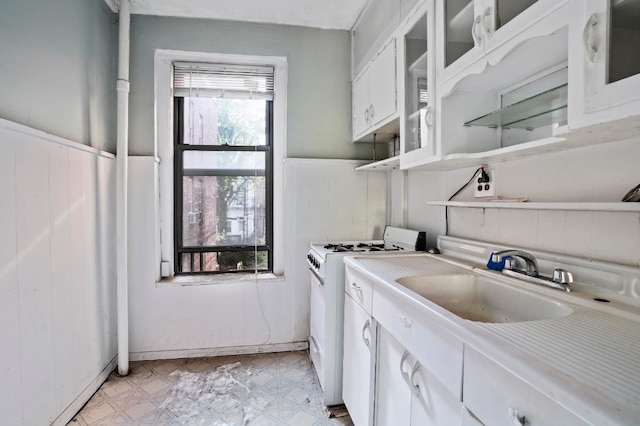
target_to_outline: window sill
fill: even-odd
[[[181,286],[194,286],[220,284],[230,284],[259,281],[262,282],[283,282],[285,279],[284,274],[264,273],[255,274],[251,273],[231,273],[227,274],[192,275],[183,275],[160,279],[162,280],[156,282],[156,286],[176,285]]]

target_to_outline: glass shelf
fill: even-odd
[[[408,66],[408,73],[415,73],[418,75],[426,77],[427,71],[427,51],[425,51],[418,59]]]
[[[541,93],[510,105],[465,123],[464,126],[481,126],[494,128],[501,127],[507,129],[511,128],[526,129],[532,129],[557,123],[564,123],[567,119],[567,84],[563,84]]]

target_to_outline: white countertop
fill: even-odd
[[[443,256],[422,254],[405,256],[347,257],[344,262],[369,275],[374,281],[374,290],[393,295],[420,309],[433,320],[444,326],[452,333],[536,389],[593,425],[607,425],[638,424],[640,420],[640,314],[628,309],[618,311],[615,306],[602,305],[587,298],[537,286],[497,274],[496,279],[557,300],[573,309],[573,313],[565,317],[546,320],[505,323],[482,323],[462,319],[397,283],[398,278],[412,276],[477,273],[486,276],[487,272],[478,270]]]

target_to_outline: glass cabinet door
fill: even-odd
[[[476,14],[475,11],[474,0],[445,0],[444,4],[445,30],[445,67],[447,67],[473,48],[475,44],[479,44],[479,34],[476,30],[475,18]]]
[[[581,31],[574,38],[582,43],[582,56],[578,64],[582,68],[585,81],[584,91],[585,103],[584,111],[588,114],[640,101],[640,10],[640,0],[585,0],[585,9],[581,25],[575,27],[575,31]],[[620,112],[621,116],[629,116],[630,112]]]
[[[404,54],[405,62],[404,66],[405,72],[404,80],[405,84],[405,101],[404,149],[405,153],[430,145],[430,131],[432,116],[430,105],[430,95],[428,85],[428,57],[427,22],[427,17],[424,13],[404,35]]]
[[[495,21],[493,22],[491,28],[486,22],[487,27],[497,31],[499,29],[522,12],[538,1],[536,0],[485,0],[485,8],[483,13],[487,15],[491,13]],[[491,8],[488,11],[487,8]]]
[[[632,76],[640,73],[640,0],[610,0],[610,23],[609,30],[607,83],[612,83]]]

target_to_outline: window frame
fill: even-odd
[[[238,271],[203,271],[203,253],[230,252],[268,252],[268,262],[266,270],[262,269],[258,272],[271,272],[273,268],[273,126],[273,101],[265,101],[266,112],[265,117],[265,145],[228,145],[184,144],[184,102],[188,97],[174,96],[173,110],[174,122],[174,195],[174,275],[183,275],[234,273],[245,273],[255,271],[251,269]],[[265,152],[265,167],[264,176],[266,180],[265,191],[266,213],[267,217],[265,243],[261,245],[227,245],[205,246],[186,246],[182,245],[183,237],[184,206],[183,191],[183,178],[189,175],[184,173],[183,164],[183,159],[185,151],[212,152]],[[182,268],[181,255],[191,253],[191,271],[183,273]],[[245,174],[221,173],[210,172],[209,174],[198,174],[198,176],[245,176]],[[199,258],[199,271],[194,271],[194,257]],[[231,173],[234,170],[222,170]]]
[[[288,62],[285,56],[244,55],[160,49],[156,49],[154,57],[154,94],[152,115],[149,119],[154,121],[154,134],[150,136],[155,140],[153,155],[156,159],[154,170],[155,181],[153,190],[157,194],[154,216],[155,229],[149,231],[155,233],[155,245],[148,248],[155,252],[156,261],[150,272],[156,276],[156,283],[179,282],[172,279],[167,282],[165,279],[174,277],[173,190],[174,181],[173,176],[173,62],[204,62],[274,66],[273,133],[273,224],[272,273],[259,274],[256,278],[284,280],[285,270],[285,207],[284,163],[286,159]],[[244,281],[243,274],[209,274],[206,279],[204,275],[195,276],[200,278],[185,280],[188,285],[210,284],[217,282]],[[167,275],[161,272],[168,271]]]

